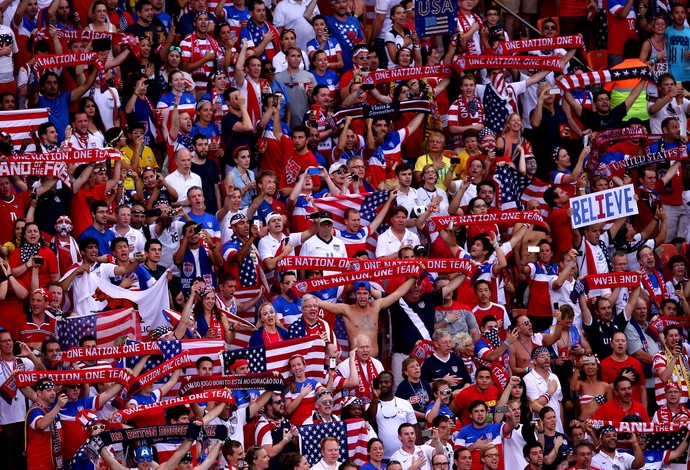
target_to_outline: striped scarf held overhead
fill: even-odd
[[[650,72],[647,67],[634,67],[632,68],[605,70],[588,72],[580,74],[563,75],[556,83],[557,86],[566,91],[576,88],[581,88],[587,86],[606,83],[618,80],[622,80],[638,78],[657,81],[656,74]]]

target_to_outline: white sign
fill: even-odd
[[[572,221],[572,227],[577,228],[605,222],[611,220],[638,214],[638,208],[633,185],[627,185],[570,199],[570,205],[573,210]]]

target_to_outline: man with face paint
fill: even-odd
[[[71,220],[68,216],[64,215],[58,218],[55,224],[56,235],[51,242],[51,249],[55,252],[58,262],[59,271],[61,275],[67,272],[69,267],[81,261],[78,245],[76,241],[71,235],[73,226]]]

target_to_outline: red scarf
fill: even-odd
[[[491,363],[477,357],[474,358],[480,366],[488,367],[490,369],[493,381],[499,391],[499,394],[502,394],[506,387],[510,378],[505,368],[503,360],[504,355],[502,355]],[[488,338],[483,337],[491,352],[495,349]]]
[[[191,63],[193,63],[203,59],[208,51],[208,49],[200,47],[200,41],[204,41],[204,39],[199,39],[195,30],[191,35],[190,39],[191,53]],[[215,53],[217,62],[221,59],[221,55],[219,46],[216,40],[208,34],[205,40],[209,41],[207,45]],[[205,63],[197,70],[203,73],[208,63]],[[196,70],[191,73],[197,72]]]
[[[660,294],[656,293],[649,276],[645,270],[643,270],[641,275],[642,283],[644,287],[647,291],[651,298],[653,303],[659,308],[661,308],[661,302],[665,299],[669,297],[665,284],[661,275],[655,268],[653,271],[653,273],[656,278],[660,288]]]
[[[668,405],[663,405],[659,407],[657,412],[659,417],[659,422],[664,423],[669,423],[674,422],[674,418],[683,413],[690,416],[690,410],[681,404],[680,403],[678,412],[675,416],[668,407]]]
[[[467,17],[461,10],[458,14],[458,20],[460,24],[460,29],[464,32],[468,32],[472,27]],[[468,55],[480,55],[482,51],[477,49],[476,45],[472,36],[468,39],[467,43]],[[474,13],[470,13],[470,15],[481,27],[482,23],[481,17]]]
[[[483,105],[476,95],[473,101],[477,103],[477,110],[476,115],[473,116],[469,108],[469,103],[463,93],[461,95],[456,102],[458,106],[458,118],[459,116],[458,124],[462,126],[477,124],[483,124],[485,120]]]
[[[261,119],[261,91],[259,91],[258,97],[256,93],[255,83],[247,77],[245,77],[247,84],[247,110],[253,123],[255,123]],[[263,79],[259,79],[259,90],[263,89],[266,82],[267,81]]]
[[[364,372],[360,361],[356,356],[354,360],[359,376],[360,380],[357,393],[357,396],[364,398],[372,399],[371,392],[371,381],[378,376],[373,360],[369,358],[366,363],[368,378]]]

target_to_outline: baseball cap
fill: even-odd
[[[329,168],[328,173],[331,174],[337,171],[342,167],[343,167],[347,166],[340,162],[334,162]]]

